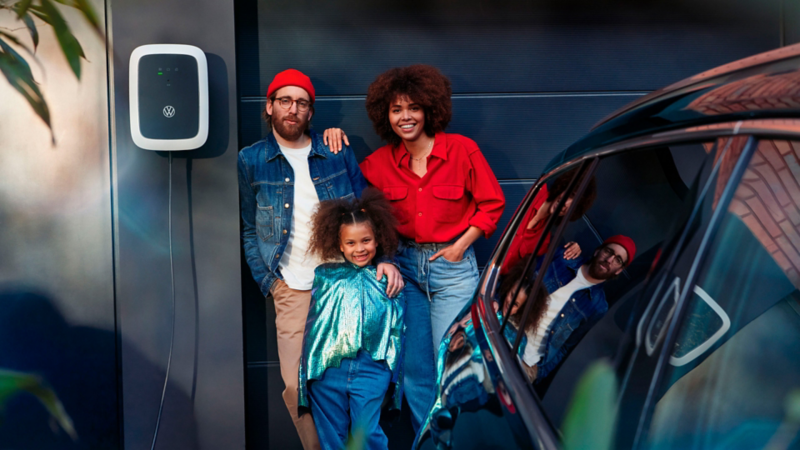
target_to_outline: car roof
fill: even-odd
[[[602,120],[585,136],[551,160],[544,173],[568,161],[589,153],[599,148],[634,137],[693,126],[766,117],[800,117],[800,44],[795,44],[733,62],[693,76],[651,93],[625,106]]]

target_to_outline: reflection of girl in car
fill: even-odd
[[[510,342],[514,342],[519,329],[521,328],[523,311],[528,299],[528,292],[531,288],[532,279],[524,274],[524,262],[520,261],[505,275],[499,290],[499,297],[502,301],[503,314],[499,314],[500,306],[496,301],[493,305],[501,323],[504,315],[509,315],[508,324],[504,331],[505,338]],[[537,327],[548,306],[548,297],[547,292],[542,284],[536,296],[526,324],[519,352],[525,369],[531,382],[536,379],[537,369],[536,365],[539,358],[538,352],[528,342],[533,343]]]
[[[577,169],[572,169],[557,177],[550,185],[546,184],[542,186],[532,202],[522,221],[525,226],[521,226],[514,237],[509,248],[502,273],[505,273],[516,265],[517,261],[522,261],[535,250],[536,245],[543,232],[549,218],[556,213],[556,209],[571,181],[576,176]],[[593,176],[589,183],[574,210],[569,220],[574,221],[582,217],[592,205],[596,198],[596,183]],[[580,256],[581,250],[579,245],[575,242],[570,242],[565,245],[565,259],[574,259]],[[574,196],[570,196],[565,202],[558,214],[559,218],[564,216],[574,200]],[[545,237],[537,256],[544,254],[548,248],[550,237],[549,232]]]

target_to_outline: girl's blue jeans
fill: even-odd
[[[381,405],[390,383],[392,374],[384,362],[375,362],[367,352],[360,351],[355,359],[349,358],[343,360],[340,367],[326,369],[321,380],[312,381],[308,387],[311,410],[321,446],[323,450],[339,450],[344,448],[351,425],[354,438],[360,435],[364,437],[365,449],[384,449],[388,448],[388,440],[379,424]]]
[[[411,410],[412,424],[416,433],[427,414],[435,395],[435,352],[449,327],[472,297],[478,282],[478,272],[474,249],[470,246],[465,252],[461,261],[453,263],[441,257],[429,262],[431,255],[451,244],[418,244],[405,241],[400,244],[396,258],[405,282],[404,294],[406,299],[405,321],[406,327],[403,376],[404,393]]]

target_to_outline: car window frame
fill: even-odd
[[[784,118],[761,118],[709,124],[669,130],[637,136],[601,147],[552,167],[545,175],[540,178],[517,209],[499,242],[489,259],[477,287],[474,300],[473,317],[480,330],[477,334],[482,345],[487,367],[495,383],[498,379],[504,383],[536,448],[558,449],[561,444],[560,433],[545,413],[540,400],[529,383],[525,382],[516,358],[507,344],[500,343],[506,338],[499,331],[501,325],[493,312],[493,295],[497,288],[500,269],[499,262],[503,260],[514,235],[508,231],[517,229],[527,207],[545,182],[561,171],[588,159],[660,146],[700,143],[726,136],[747,135],[758,137],[767,135],[772,138],[800,139],[800,119]]]
[[[569,166],[554,173],[560,175],[574,168],[578,171],[566,188],[565,193],[558,202],[555,209],[560,210],[572,195],[565,195],[574,192],[574,197],[579,197],[584,192],[597,165],[598,157],[580,162],[576,167]],[[548,219],[542,232],[534,247],[533,251],[525,260],[523,273],[528,273],[547,237],[557,221],[557,215],[551,215]],[[527,302],[525,306],[520,324],[524,327],[530,313],[532,302]],[[540,287],[544,274],[543,270],[528,291],[528,295]],[[523,333],[518,333],[512,348],[513,353],[517,353]],[[554,235],[560,236],[563,232],[567,221],[562,219]],[[505,314],[500,330],[503,334],[511,314]],[[565,215],[568,218],[577,206],[577,202],[572,202]],[[548,264],[551,260],[556,247],[551,247],[545,257]],[[522,223],[515,223],[516,227],[513,228],[512,241],[520,226],[526,226]],[[514,290],[511,298],[516,298],[522,288],[519,284]],[[500,298],[500,310],[503,311],[505,306],[505,298]],[[537,193],[545,183],[538,185]],[[582,180],[581,186],[577,186],[579,180]],[[555,177],[551,175],[546,180]],[[525,213],[519,216],[524,217]]]
[[[675,306],[660,348],[657,355],[656,369],[650,380],[648,393],[642,406],[633,443],[632,448],[641,448],[649,430],[656,404],[654,397],[665,374],[664,368],[669,365],[670,358],[683,321],[687,313],[693,287],[699,274],[700,270],[708,258],[711,245],[720,227],[723,218],[745,171],[762,138],[749,133],[748,138],[724,187],[710,219],[703,232],[703,236],[699,247],[692,261],[690,270],[681,290],[681,293]],[[714,181],[712,176],[708,182]],[[656,316],[652,315],[648,322]],[[620,391],[620,398],[624,394]]]

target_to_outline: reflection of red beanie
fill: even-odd
[[[266,95],[268,99],[274,92],[283,87],[288,86],[297,86],[307,91],[310,97],[311,103],[314,103],[315,99],[315,91],[310,78],[298,70],[292,69],[287,69],[277,74],[269,86]]]
[[[633,240],[627,236],[621,235],[616,235],[611,237],[610,237],[603,242],[604,246],[611,243],[620,245],[625,249],[628,255],[628,259],[626,265],[630,264],[634,258],[636,251],[636,246]]]

